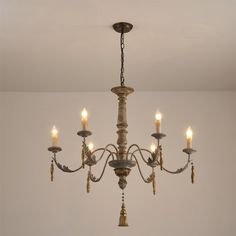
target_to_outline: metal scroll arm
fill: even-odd
[[[147,161],[146,161],[142,153],[142,151],[145,151],[152,155],[152,154],[149,150],[145,149],[141,149],[137,144],[133,144],[128,148],[126,156],[126,159],[128,159],[128,155],[131,154],[131,158],[133,157],[134,153],[136,153],[138,151],[141,157],[146,164],[149,162]],[[137,149],[131,153],[130,152],[130,151],[132,147],[136,147]]]
[[[133,153],[132,156],[135,160],[137,164],[137,165],[140,175],[145,183],[151,183],[153,180],[154,176],[153,172],[151,173],[147,179],[145,179],[143,175],[138,161],[135,155]]]
[[[189,154],[188,157],[187,162],[184,166],[184,167],[179,168],[175,171],[171,171],[167,169],[164,167],[163,166],[158,159],[159,156],[160,156],[160,152],[159,154],[158,153],[155,159],[155,153],[154,155],[155,161],[153,158],[152,162],[147,161],[149,162],[147,164],[153,167],[156,167],[157,165],[161,166],[161,170],[163,170],[167,172],[168,173],[173,174],[177,174],[181,173],[188,168],[190,161],[191,163],[190,156]],[[141,151],[143,150],[148,152],[149,153],[153,156],[153,155],[154,154],[149,151],[145,149],[140,149]],[[137,150],[133,152],[134,154]]]
[[[134,144],[130,146],[128,150],[129,151],[132,147],[136,147],[137,149],[131,153],[131,158],[134,157],[136,161],[137,162],[137,159],[134,154],[137,152],[139,152],[141,157],[142,157],[143,161],[147,164],[149,164],[149,162],[145,160],[143,155],[142,152],[143,151],[145,151],[152,155],[152,154],[149,150],[145,149],[141,149],[138,145]],[[185,167],[179,168],[175,171],[171,171],[163,167],[162,167],[164,171],[166,171],[168,173],[173,174],[177,174],[181,173],[186,169],[188,168],[190,161],[191,163],[190,159],[190,155],[188,155],[188,159],[186,164],[183,166]],[[155,158],[156,166],[159,165],[160,165],[160,163],[158,159],[158,155],[156,159]],[[137,163],[138,165],[140,171],[141,177],[143,177],[141,173],[140,167],[138,163]]]
[[[73,173],[78,171],[82,168],[82,164],[79,168],[72,170],[67,166],[61,164],[57,161],[55,153],[54,156],[52,158],[58,168],[64,172],[71,173]]]
[[[95,161],[98,162],[103,158],[103,157],[106,151],[109,152],[113,159],[114,159],[114,153],[108,149],[109,146],[110,148],[110,146],[114,148],[116,152],[115,153],[118,153],[118,150],[115,145],[111,144],[109,144],[104,147],[106,148],[99,148],[91,152],[91,155],[93,155],[97,152],[99,151],[103,151],[101,155],[98,160]]]
[[[99,182],[103,176],[106,169],[109,158],[112,157],[112,153],[110,153],[107,158],[105,162],[105,164],[103,168],[102,172],[99,178],[95,177],[92,173],[90,168],[89,175],[89,179],[93,182]]]
[[[106,151],[110,153],[110,156],[112,156],[114,160],[114,158],[113,153],[107,148],[110,146],[114,147],[117,150],[115,146],[110,144],[108,144],[105,148],[101,148],[97,149],[89,154],[90,153],[85,152],[86,159],[85,159],[84,163],[89,165],[89,160],[91,164],[92,157],[94,159],[93,162],[94,160],[93,164],[95,164],[102,159],[103,156]],[[52,158],[52,159],[58,168],[62,171],[68,173],[73,173],[78,171],[83,168],[83,164],[79,167],[78,168],[73,170],[68,167],[69,166],[63,165],[57,161],[56,157],[56,153],[55,152]],[[98,151],[101,151],[99,150],[103,150],[103,152],[99,159],[96,162],[95,157],[93,154]],[[84,142],[83,144],[86,146],[86,145]]]
[[[177,174],[181,173],[188,168],[190,161],[191,163],[190,156],[188,156],[188,158],[187,163],[183,166],[185,167],[180,168],[175,171],[171,171],[163,167],[163,170],[167,172],[168,173],[173,174]]]

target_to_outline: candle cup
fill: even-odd
[[[48,150],[49,151],[55,154],[58,152],[62,151],[62,148],[61,147],[53,146],[51,147],[49,147]]]

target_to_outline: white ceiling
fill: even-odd
[[[183,0],[148,0],[144,1],[132,0],[99,0],[1,0],[1,27],[0,44],[1,50],[0,91],[63,91],[67,92],[76,91],[107,91],[111,87],[119,84],[120,57],[119,44],[119,35],[112,30],[112,24],[119,21],[127,21],[134,24],[134,29],[126,37],[125,60],[125,76],[127,85],[131,85],[138,90],[236,90],[236,0],[199,0],[195,1]]]

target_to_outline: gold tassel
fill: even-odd
[[[51,178],[51,182],[53,182],[54,178],[54,164],[52,159],[50,169]]]
[[[90,191],[90,171],[88,171],[87,180],[87,193],[91,192]]]
[[[119,222],[119,226],[128,226],[127,213],[126,211],[124,202],[123,201],[121,208]]]
[[[195,178],[194,167],[192,163],[191,174],[191,179],[192,185],[194,182]]]
[[[163,170],[163,161],[162,152],[162,148],[160,146],[160,169]]]
[[[156,185],[155,172],[153,172],[152,185],[153,189],[153,193],[155,196],[156,192]]]

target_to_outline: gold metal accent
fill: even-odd
[[[52,160],[50,168],[51,182],[53,182],[54,178],[54,164],[53,160]]]
[[[116,168],[115,170],[114,168],[115,174],[119,177],[127,177],[129,174],[131,170],[132,169],[126,168]]]
[[[127,213],[126,208],[125,210],[125,205],[123,202],[122,204],[120,213],[119,224],[118,226],[128,226]]]

